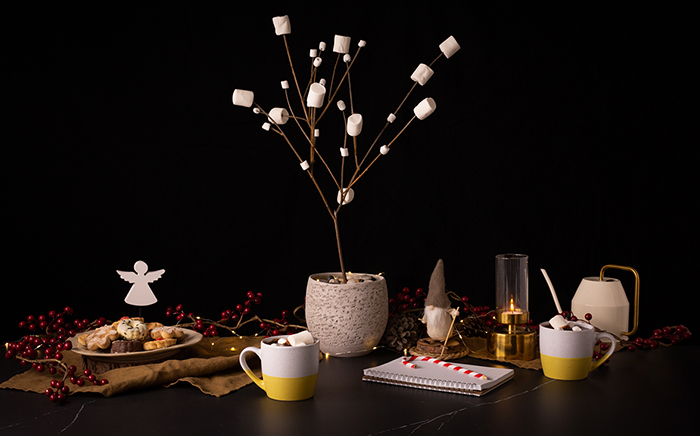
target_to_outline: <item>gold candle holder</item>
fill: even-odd
[[[527,323],[529,319],[528,302],[528,256],[520,254],[503,254],[496,256],[496,311],[495,320],[500,324],[487,337],[487,350],[490,355],[498,360],[531,360],[535,358],[536,344],[536,332],[532,329],[522,325]]]

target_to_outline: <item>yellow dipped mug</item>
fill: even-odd
[[[319,362],[319,340],[315,339],[313,343],[306,345],[280,345],[279,340],[288,338],[288,336],[274,336],[262,340],[260,348],[254,347],[247,347],[240,354],[239,361],[244,371],[260,388],[264,390],[269,398],[281,401],[297,401],[311,398],[314,394],[318,374]],[[246,361],[246,356],[249,352],[257,354],[261,361],[262,379],[258,378],[250,369]]]
[[[578,380],[585,379],[591,371],[597,368],[611,356],[615,349],[616,341],[613,335],[605,332],[596,332],[593,326],[587,323],[579,322],[568,323],[571,327],[577,326],[582,330],[556,329],[552,328],[549,322],[542,322],[539,327],[540,336],[539,341],[541,362],[544,374],[549,378],[560,380]],[[593,360],[593,354],[596,341],[601,338],[607,338],[611,341],[611,345],[604,356],[597,360]]]

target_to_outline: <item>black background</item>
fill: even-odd
[[[279,81],[292,80],[282,38],[275,35],[272,16],[291,16],[290,50],[302,84],[308,79],[308,51],[322,41],[329,43],[320,74],[328,79],[334,61],[333,34],[352,36],[352,54],[360,38],[367,41],[352,70],[353,104],[366,120],[359,144],[365,150],[411,87],[410,75],[419,63],[431,63],[439,54],[438,45],[452,34],[463,48],[452,57],[436,61],[434,78],[411,94],[391,128],[394,133],[409,121],[413,107],[425,97],[435,98],[438,110],[424,121],[416,121],[355,187],[355,200],[340,212],[346,265],[352,271],[385,273],[391,295],[403,288],[426,287],[437,259],[445,261],[447,287],[478,305],[494,305],[494,255],[515,251],[530,255],[530,310],[535,321],[545,321],[556,311],[539,268],[546,268],[566,310],[582,277],[597,275],[604,264],[636,267],[641,277],[641,334],[654,328],[682,323],[694,329],[693,303],[696,284],[697,199],[695,119],[697,70],[691,70],[696,32],[688,10],[678,5],[581,3],[574,6],[442,6],[438,1],[415,8],[400,2],[309,6],[264,4],[236,6],[152,4],[26,6],[6,11],[4,103],[3,214],[10,219],[3,229],[6,339],[16,339],[19,320],[70,304],[81,318],[114,318],[135,313],[123,300],[130,287],[114,270],[132,270],[137,259],[167,273],[151,286],[160,301],[142,312],[149,319],[164,319],[165,307],[183,303],[186,310],[211,318],[243,301],[248,290],[264,293],[264,302],[255,312],[271,318],[303,303],[306,279],[310,273],[339,270],[332,223],[312,184],[281,137],[260,128],[265,118],[230,102],[235,88],[254,90],[257,102],[266,109],[286,105]],[[319,147],[330,162],[338,158],[340,116],[335,110],[324,117]],[[621,279],[632,301],[633,276],[625,272],[609,272]],[[330,202],[336,191],[321,177]]]

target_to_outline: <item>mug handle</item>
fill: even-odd
[[[244,371],[261,389],[265,390],[264,381],[256,376],[250,369],[248,365],[246,360],[245,355],[250,352],[255,353],[262,362],[261,349],[256,347],[248,347],[243,350],[239,356],[239,362],[241,366]]]
[[[591,361],[591,368],[589,372],[597,368],[607,360],[614,352],[616,348],[616,341],[615,337],[611,334],[606,332],[597,332],[595,335],[596,343],[600,338],[605,337],[611,340],[611,346],[603,357],[596,361]]]

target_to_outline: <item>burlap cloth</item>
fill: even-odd
[[[180,382],[186,382],[200,389],[203,393],[218,397],[225,395],[251,383],[251,379],[244,373],[239,364],[239,354],[246,346],[259,346],[261,338],[245,337],[226,337],[213,340],[206,339],[187,350],[191,357],[180,360],[168,360],[163,362],[113,369],[99,375],[99,379],[107,379],[109,383],[101,386],[87,385],[79,388],[69,383],[72,393],[96,393],[109,397],[126,391],[159,386],[168,387]],[[40,373],[32,368],[0,384],[0,388],[14,389],[42,393],[49,387],[51,379],[59,379],[59,375],[52,375],[45,371]],[[82,356],[67,350],[64,354],[64,362],[83,369]],[[251,369],[260,377],[258,360],[251,359]]]

